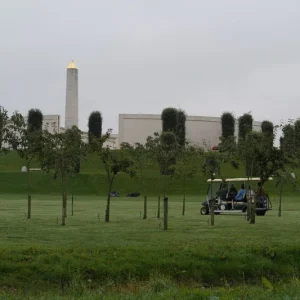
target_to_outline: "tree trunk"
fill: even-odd
[[[251,218],[253,217],[252,212],[253,207],[251,201],[251,197],[247,197],[247,221],[250,221],[251,223]],[[250,179],[251,178],[252,180],[253,171],[254,161],[251,161],[250,169],[248,169],[247,173],[248,178],[247,183],[249,187]],[[248,189],[246,186],[246,194],[247,196],[247,191]],[[254,217],[255,219],[255,214]],[[256,199],[255,200],[256,202]],[[255,223],[255,220],[254,221]]]
[[[31,201],[30,186],[30,169],[29,167],[31,166],[27,165],[27,169],[28,175],[27,174],[28,179],[27,177],[28,181],[27,184],[28,198],[27,196],[28,200],[28,206],[27,215],[27,219],[31,219]]]
[[[147,196],[144,196],[144,214],[143,219],[147,219]]]
[[[62,202],[63,200],[62,211],[62,224],[60,225],[65,226],[66,224],[65,220],[66,218],[66,210],[67,196],[65,190],[63,193],[63,197]]]
[[[67,205],[67,199],[66,186],[65,177],[66,176],[62,175],[62,195],[63,193],[62,202],[62,224],[60,225],[65,226],[66,224],[66,219],[65,221],[67,213],[67,211],[66,213]]]
[[[27,219],[31,219],[31,196],[32,195],[28,194],[28,206]]]
[[[211,181],[211,197],[210,197],[212,201],[211,202],[212,204],[210,209],[212,210],[210,210],[211,216],[211,226],[214,226],[214,217],[215,213],[214,215],[215,202],[215,198],[212,197],[212,178]]]
[[[65,205],[64,203],[65,208],[64,210],[65,214],[65,218],[67,218],[67,178],[64,178],[64,186],[65,200]]]
[[[71,191],[72,195],[71,202],[71,216],[74,216],[74,196],[73,181],[73,176],[71,173]]]
[[[214,218],[215,214],[214,213],[215,203],[215,199],[212,200],[211,215],[211,226],[214,226]]]
[[[186,215],[185,214],[185,204],[186,200],[185,189],[185,177],[184,179],[184,183],[183,190],[184,188],[183,192],[184,196],[183,194],[183,203],[182,212],[182,216]]]
[[[71,213],[73,217],[74,215],[74,196],[72,192],[72,210]]]
[[[168,198],[166,197],[164,197],[164,230],[167,230],[168,228]]]
[[[278,217],[281,217],[282,209],[282,202],[283,188],[283,182],[281,182],[280,191],[279,206],[278,213]]]
[[[256,199],[252,199],[252,197],[250,198],[251,206],[251,213],[250,224],[255,224],[256,207]]]
[[[110,191],[107,198],[107,203],[105,215],[105,222],[109,222],[110,220],[110,199],[111,195],[110,197]]]
[[[111,192],[113,183],[115,175],[114,174],[110,180],[109,185],[109,190],[107,198],[107,204],[105,214],[105,222],[109,222],[110,220],[110,204],[111,194],[110,196]]]
[[[158,204],[157,217],[159,220],[160,216],[160,196],[158,196]]]

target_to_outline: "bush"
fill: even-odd
[[[234,116],[230,113],[228,112],[224,112],[221,117],[222,131],[222,136],[225,140],[226,139],[234,136],[235,126],[235,120]]]
[[[168,107],[170,108],[165,108],[162,112],[161,116],[162,124],[162,131],[166,131],[164,132],[170,131],[174,133],[175,135],[177,132],[178,116],[178,112],[176,108],[174,108]]]
[[[245,139],[247,135],[248,134],[252,131],[253,125],[253,117],[249,114],[244,114],[244,115],[240,117],[238,121],[239,129],[239,139]]]

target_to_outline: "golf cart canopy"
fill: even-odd
[[[208,179],[207,181],[208,183],[213,182],[237,182],[241,181],[239,182],[254,181],[261,181],[261,179],[257,177],[253,178],[234,178],[218,179],[213,179],[215,180]],[[273,180],[273,178],[271,177],[269,177],[268,180]]]

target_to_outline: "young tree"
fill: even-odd
[[[186,113],[182,110],[178,110],[177,121],[177,129],[176,133],[178,141],[178,143],[180,147],[184,147],[186,143]]]
[[[300,120],[298,119],[294,124],[291,119],[287,125],[281,125],[282,130],[284,135],[281,139],[281,145],[280,149],[281,159],[283,160],[282,167],[273,174],[276,179],[276,187],[279,188],[279,201],[278,216],[281,217],[282,213],[282,202],[284,189],[284,185],[291,184],[295,190],[297,187],[297,182],[295,172],[300,166],[300,149],[299,145],[300,135]]]
[[[300,119],[297,119],[294,123],[294,128],[295,140],[295,144],[294,142],[296,150],[299,154],[300,150]]]
[[[247,135],[248,134],[252,131],[253,123],[253,117],[249,114],[244,114],[238,119],[239,131],[239,140],[241,139],[245,139]]]
[[[54,174],[54,178],[60,177],[61,181],[62,189],[62,221],[61,225],[64,226],[66,225],[67,210],[67,177],[73,173],[77,162],[82,159],[86,157],[87,151],[87,145],[81,139],[81,132],[75,125],[71,129],[67,129],[64,133],[56,133],[52,134],[48,132],[44,132],[42,141],[43,145],[41,155],[42,169],[48,172],[53,169]]]
[[[274,126],[272,122],[268,121],[263,121],[261,125],[261,128],[262,132],[267,139],[268,139],[270,143],[269,147],[273,147],[274,141]]]
[[[134,162],[131,158],[126,155],[122,150],[118,152],[111,150],[108,145],[107,147],[103,148],[101,152],[101,158],[107,175],[109,187],[108,186],[107,204],[105,214],[105,222],[110,222],[110,203],[111,193],[114,181],[117,175],[121,172],[127,174],[131,177],[135,177]]]
[[[178,147],[176,136],[173,132],[163,132],[160,134],[156,132],[153,137],[149,136],[146,143],[146,148],[149,152],[149,153],[153,160],[157,162],[160,167],[161,167],[162,171],[161,173],[163,177],[163,185],[164,207],[164,230],[168,230],[168,198],[166,197],[167,191],[167,178],[173,178],[169,175],[174,173],[174,165],[169,162],[173,162],[176,158]]]
[[[290,168],[287,167],[282,170],[278,170],[274,175],[276,179],[276,187],[279,188],[279,200],[278,213],[278,217],[281,217],[282,215],[282,202],[283,198],[284,186],[288,184],[292,184],[295,188],[297,184],[297,182],[293,172],[292,173]]]
[[[209,150],[207,150],[204,154],[204,161],[201,167],[202,173],[210,178],[211,182],[212,186],[212,182],[217,174],[220,174],[220,168],[222,160],[221,157],[220,153]],[[214,218],[215,198],[211,193],[209,203],[210,204],[211,226],[214,226]],[[212,193],[212,189],[211,187],[211,191]]]
[[[246,169],[247,175],[250,179],[253,175],[253,169],[254,165],[257,173],[256,175],[260,178],[262,187],[266,183],[270,177],[284,170],[286,162],[282,154],[281,150],[274,147],[270,147],[270,140],[273,140],[273,135],[267,138],[264,133],[253,132],[247,135],[246,139],[239,143],[239,153],[241,161],[244,163]],[[251,200],[248,204],[248,208],[251,208],[250,224],[255,224],[256,202]]]
[[[263,121],[261,125],[261,129],[263,133],[269,136],[272,136],[274,133],[274,126],[272,122],[266,120],[264,121]]]
[[[296,140],[295,127],[293,123],[291,122],[290,122],[287,124],[282,126],[282,131],[283,135],[281,141],[281,147],[285,154],[291,156],[292,156],[295,154],[296,150]]]
[[[102,120],[103,122],[102,116],[100,111],[94,111],[90,114],[88,122],[88,130],[89,144],[91,144],[91,141],[92,137],[99,138],[97,139],[101,138],[102,134]]]
[[[196,174],[198,168],[199,160],[203,154],[203,150],[192,145],[187,141],[185,147],[180,147],[178,150],[176,163],[175,168],[174,178],[183,180],[182,181],[183,201],[182,212],[183,217],[185,215],[186,193],[186,181],[189,179],[193,178]]]
[[[21,114],[17,112],[14,112],[10,120],[10,129],[9,142],[13,149],[15,149],[20,157],[25,160],[27,175],[27,200],[28,204],[27,213],[27,218],[30,219],[31,217],[31,200],[32,200],[30,188],[30,184],[31,174],[30,169],[32,161],[39,156],[41,151],[42,145],[42,130],[37,128],[36,124],[32,125],[26,124],[25,120]]]
[[[137,170],[136,174],[136,178],[137,180],[143,196],[144,196],[144,210],[143,219],[147,219],[147,186],[145,178],[145,170],[147,165],[148,167],[149,163],[149,156],[145,148],[145,146],[139,143],[135,143],[134,146],[133,146],[128,143],[122,143],[121,146],[121,150],[128,154],[129,157],[134,161],[135,165],[135,169]]]
[[[91,145],[92,151],[98,155],[100,159],[104,166],[107,176],[108,182],[108,186],[107,201],[105,213],[105,222],[110,222],[110,205],[111,193],[114,181],[117,175],[122,172],[129,175],[131,177],[136,177],[135,163],[133,159],[129,156],[127,151],[124,151],[124,149],[120,149],[119,151],[113,150],[108,146],[107,147],[103,147],[105,141],[109,139],[112,130],[110,128],[103,137],[99,138],[93,137],[91,140]]]
[[[222,133],[222,138],[225,139],[229,138],[230,137],[234,137],[235,127],[235,119],[232,113],[226,112],[224,112],[221,117]]]
[[[38,109],[30,109],[28,112],[27,122],[28,128],[28,129],[30,132],[35,131],[40,131],[42,130],[43,120],[43,116],[42,112]]]
[[[5,153],[8,151],[9,145],[7,144],[9,133],[9,119],[7,111],[3,108],[5,107],[0,106],[0,154]]]

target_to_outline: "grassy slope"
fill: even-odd
[[[105,195],[107,192],[107,178],[103,167],[98,157],[94,155],[90,155],[82,164],[81,173],[73,179],[73,183],[69,182],[69,192],[71,192],[71,186],[73,186],[74,192],[81,195]],[[0,157],[0,191],[2,194],[7,193],[26,193],[27,183],[27,174],[20,172],[21,168],[24,163],[15,153],[10,153],[9,155]],[[31,186],[33,194],[60,194],[61,185],[59,180],[54,180],[52,175],[39,172],[32,174]],[[146,170],[145,175],[148,188],[148,195],[159,195],[162,189],[158,173],[158,169],[154,166],[149,166]],[[188,194],[194,195],[205,194],[207,187],[206,178],[200,173],[200,161],[197,175],[192,179],[188,179],[186,189]],[[125,195],[130,192],[140,191],[138,184],[136,181],[121,173],[115,180],[114,189]],[[231,167],[227,165],[222,165],[222,176],[229,177],[243,177],[243,170],[235,170]],[[177,195],[182,194],[182,180],[173,180],[168,188],[168,193]],[[268,185],[268,190],[273,193],[277,193],[273,182]],[[291,192],[291,187],[287,187],[287,192]],[[38,164],[34,163],[32,167],[38,167]]]
[[[24,217],[26,202],[19,194],[0,197],[1,259],[0,264],[0,287],[6,286],[33,291],[52,289],[58,293],[61,288],[71,292],[72,287],[83,288],[83,286],[97,289],[100,285],[105,290],[113,289],[116,291],[126,284],[133,283],[140,288],[145,285],[152,284],[155,278],[169,282],[176,286],[180,283],[190,286],[214,285],[219,286],[230,284],[260,283],[262,275],[272,281],[287,280],[300,276],[300,258],[298,224],[300,214],[297,198],[287,198],[284,204],[283,217],[278,218],[276,211],[269,212],[265,217],[258,217],[256,226],[247,224],[242,216],[217,216],[215,228],[208,227],[208,216],[199,215],[200,198],[188,197],[186,217],[181,217],[181,202],[179,197],[171,197],[170,202],[169,232],[164,232],[161,228],[162,221],[155,218],[156,206],[156,198],[149,198],[149,220],[140,220],[140,212],[143,206],[141,199],[116,198],[112,199],[111,224],[103,223],[105,203],[104,198],[83,196],[75,199],[75,217],[67,217],[67,227],[62,227],[57,224],[57,220],[60,216],[60,196],[39,196],[33,202],[33,219],[28,221]],[[275,208],[278,205],[274,199]],[[158,282],[158,286],[164,283]]]

